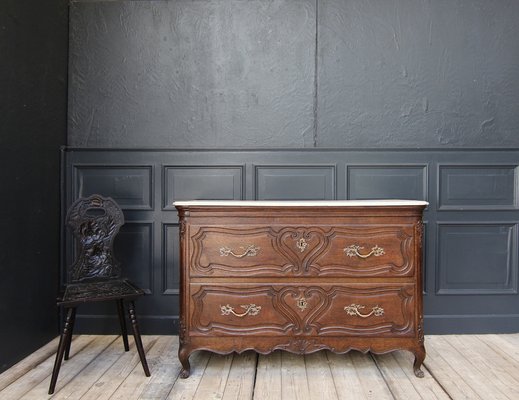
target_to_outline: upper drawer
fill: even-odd
[[[251,226],[215,227],[191,226],[190,248],[191,266],[190,276],[226,276],[242,277],[273,276],[326,276],[349,277],[397,277],[412,276],[414,272],[414,225],[360,226],[352,226],[323,227]]]

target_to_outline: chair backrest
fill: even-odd
[[[67,213],[66,222],[72,229],[73,235],[76,240],[76,259],[68,269],[68,282],[72,283],[87,280],[100,280],[116,278],[120,277],[121,273],[120,263],[115,259],[113,247],[114,239],[120,228],[124,223],[124,217],[121,209],[112,198],[94,194],[87,198],[79,198],[72,204]]]

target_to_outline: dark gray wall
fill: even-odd
[[[66,0],[47,2],[38,1],[2,0],[0,5],[0,181],[3,185],[0,200],[0,305],[0,372],[56,336],[58,332],[56,297],[58,293],[59,259],[60,179],[60,146],[66,142],[67,58],[68,5]]]
[[[69,145],[84,148],[66,150],[66,205],[78,196],[98,192],[116,197],[123,205],[128,222],[118,245],[131,276],[150,293],[140,304],[145,332],[174,332],[178,309],[177,220],[171,202],[177,199],[222,198],[251,199],[378,198],[397,197],[426,199],[432,203],[426,214],[426,294],[427,332],[466,332],[519,331],[517,283],[519,267],[518,253],[519,67],[519,2],[500,0],[431,1],[427,0],[267,0],[73,1],[70,12]],[[95,332],[115,330],[112,309],[93,308],[82,311],[78,328]],[[191,151],[164,151],[180,147]]]
[[[76,3],[71,5],[70,55],[71,59],[70,85],[69,144],[74,146],[147,147],[214,147],[225,146],[296,147],[313,144],[315,23],[315,5],[313,0],[297,1],[219,1],[160,1]]]
[[[464,0],[450,1],[404,0],[365,1],[361,0],[235,0],[181,1],[80,1],[71,4],[69,130],[69,144],[75,146],[102,147],[301,147],[377,148],[500,147],[519,146],[519,47],[516,42],[519,35],[519,2],[502,0]]]

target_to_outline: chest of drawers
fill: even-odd
[[[194,201],[176,202],[180,224],[180,335],[179,358],[182,365],[181,377],[190,376],[189,355],[196,350],[207,350],[222,354],[252,349],[264,355],[278,349],[302,354],[327,349],[340,354],[353,349],[365,352],[383,353],[404,348],[414,353],[414,374],[422,378],[421,365],[425,357],[422,305],[422,214],[426,201],[383,201],[280,202],[250,201]]]

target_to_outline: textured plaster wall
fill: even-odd
[[[318,116],[318,145],[349,147],[400,147],[519,146],[519,141],[519,2],[498,0],[463,0],[445,1],[403,0],[367,1],[321,0],[319,13]]]
[[[181,1],[83,1],[70,3],[70,60],[68,145],[98,147],[181,147],[192,148],[269,147],[410,148],[519,147],[519,23],[519,2],[500,0],[378,0],[207,0]]]

